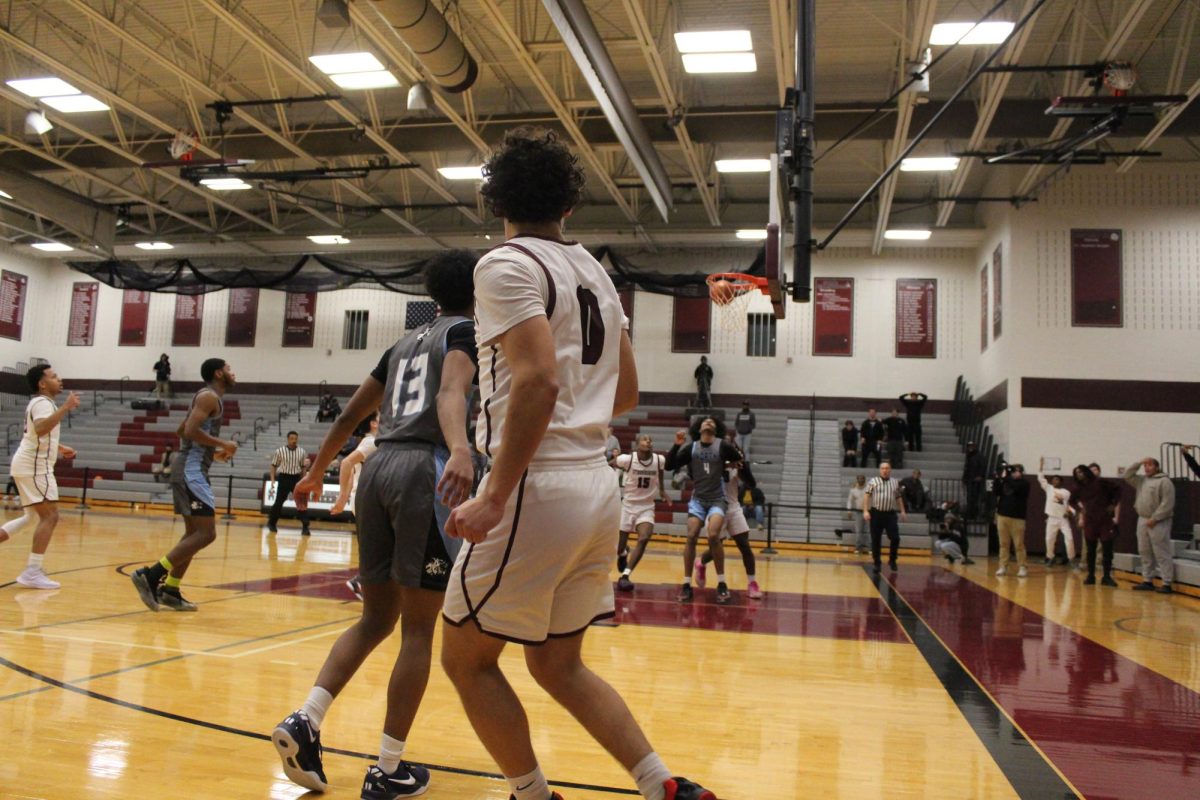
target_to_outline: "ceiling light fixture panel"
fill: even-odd
[[[83,94],[47,97],[41,99],[42,103],[63,113],[81,113],[105,111],[109,110],[109,106],[91,95]]]
[[[692,53],[703,53],[748,52],[752,50],[752,41],[750,31],[746,30],[728,30],[718,31],[676,32],[674,36],[677,48],[681,54]]]
[[[309,61],[320,70],[328,75],[363,72],[380,71],[385,69],[384,64],[380,62],[376,56],[368,52],[353,52],[310,56]]]
[[[916,157],[903,159],[899,170],[907,172],[953,171],[958,168],[960,161],[959,157]]]
[[[906,229],[890,229],[885,231],[884,238],[888,240],[899,241],[924,241],[930,239],[932,233],[930,230]]]
[[[373,71],[332,74],[329,79],[341,88],[351,90],[388,88],[398,86],[400,81],[388,70],[377,70]]]
[[[998,44],[1006,40],[1016,26],[1013,22],[948,22],[935,24],[931,31],[930,44],[934,46],[945,46],[957,44],[970,45]]]
[[[39,98],[80,94],[80,90],[72,85],[56,77],[11,80],[6,82],[8,86],[30,97]]]
[[[167,242],[161,241],[154,241],[150,242],[139,242],[135,244],[136,248],[144,250],[170,250],[174,249],[174,246]]]
[[[54,242],[40,242],[32,244],[32,247],[46,252],[69,252],[75,249],[74,248],[65,244]]]
[[[719,159],[715,161],[717,171],[723,173],[764,173],[770,171],[770,159],[752,158],[750,159]]]
[[[455,167],[442,167],[437,170],[442,176],[448,180],[470,180],[483,181],[482,166],[457,166]]]

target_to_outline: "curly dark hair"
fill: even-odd
[[[700,427],[705,419],[712,418],[716,427],[715,438],[720,439],[724,439],[727,431],[726,425],[722,419],[715,417],[710,417],[702,415],[697,415],[693,420],[689,428],[690,437],[694,440],[699,440],[700,436]]]
[[[508,131],[483,166],[484,182],[480,189],[484,202],[494,215],[515,223],[535,223],[556,222],[579,204],[582,198],[585,178],[577,158],[555,132],[542,128],[523,126]]]
[[[463,249],[454,249],[439,253],[428,260],[425,266],[425,287],[431,298],[446,312],[464,312],[471,308],[473,297],[473,271],[478,258],[474,252]]]

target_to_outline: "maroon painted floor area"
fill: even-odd
[[[905,566],[891,581],[900,594],[1010,716],[1086,798],[1119,798],[1123,800],[1180,800],[1200,797],[1200,695],[1177,683],[996,594],[970,580],[938,567]]]
[[[209,588],[226,589],[237,591],[288,594],[300,596],[341,600],[355,600],[354,595],[346,585],[346,581],[358,574],[358,569],[351,568],[283,577],[214,585]]]

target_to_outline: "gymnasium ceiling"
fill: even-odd
[[[794,0],[588,0],[586,5],[670,179],[673,210],[665,223],[589,90],[541,0],[435,0],[481,67],[473,88],[461,94],[438,92],[431,112],[406,111],[406,95],[423,70],[369,0],[353,0],[350,26],[331,29],[317,20],[318,0],[10,0],[0,4],[0,66],[3,81],[53,75],[102,100],[111,110],[76,114],[57,113],[0,82],[0,174],[29,174],[71,193],[48,206],[25,201],[41,190],[24,186],[0,207],[0,235],[24,250],[34,241],[57,240],[102,256],[79,236],[77,197],[120,217],[114,252],[121,257],[280,254],[311,252],[398,254],[451,244],[484,246],[501,228],[477,203],[474,182],[445,180],[436,168],[475,164],[504,129],[523,122],[555,127],[577,142],[589,176],[588,198],[571,223],[571,232],[586,242],[653,248],[732,244],[738,228],[761,228],[768,216],[766,174],[718,174],[714,159],[764,157],[773,150],[774,115],[791,80]],[[866,116],[904,81],[902,63],[923,50],[934,22],[978,20],[996,0],[818,0],[816,221],[819,229],[831,227],[992,47],[960,45],[934,67],[928,96],[904,95]],[[1001,60],[1027,66],[1123,60],[1136,64],[1139,93],[1185,93],[1194,98],[1200,89],[1199,0],[1050,0]],[[886,227],[932,227],[934,246],[969,246],[978,240],[981,203],[936,200],[985,195],[1001,172],[1008,192],[1028,193],[1048,172],[1037,168],[988,166],[965,158],[954,173],[901,173],[864,207],[837,243],[879,246]],[[1079,73],[986,74],[967,91],[914,154],[929,155],[1037,141],[1051,135],[1056,121],[1042,113],[1052,98],[1084,89]],[[341,101],[240,108],[226,124],[225,156],[256,159],[255,170],[361,165],[384,158],[419,166],[347,180],[257,184],[249,191],[217,192],[180,180],[178,169],[138,166],[169,159],[168,146],[180,128],[198,131],[202,158],[222,152],[215,117],[205,104],[340,92]],[[749,29],[758,66],[753,74],[687,75],[674,44],[675,31]],[[1159,160],[1195,170],[1200,159],[1200,109],[1192,103],[1163,130],[1152,120],[1133,120],[1106,144],[1119,150],[1147,146],[1163,153]],[[307,60],[311,54],[371,51],[401,82],[395,89],[341,91]],[[39,107],[56,127],[42,136],[26,133],[25,116]],[[1036,0],[1008,0],[991,19],[1016,21]],[[146,253],[131,246],[150,239],[175,244],[173,253]],[[458,207],[363,211],[361,207],[461,203]],[[306,236],[340,233],[349,245],[316,246]],[[1144,159],[1078,169],[1139,170]],[[855,138],[831,150],[836,139],[865,121]]]

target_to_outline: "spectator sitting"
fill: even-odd
[[[921,480],[921,473],[920,469],[914,469],[911,476],[900,481],[900,491],[904,497],[907,507],[913,511],[924,511],[929,501],[928,494]]]
[[[331,422],[337,418],[341,412],[341,408],[339,402],[328,392],[320,398],[319,407],[316,417],[316,422]]]
[[[859,429],[861,447],[860,466],[866,468],[868,457],[873,455],[877,466],[881,464],[880,443],[884,435],[884,429],[882,421],[877,418],[876,408],[869,408],[867,417]]]
[[[953,513],[946,513],[938,528],[935,546],[950,563],[957,561],[965,565],[974,563],[968,556],[968,543],[965,522],[962,518]]]
[[[764,528],[765,508],[765,495],[757,485],[751,487],[743,484],[742,498],[745,516],[752,517],[757,521],[757,528],[760,532]]]
[[[852,421],[847,419],[841,432],[843,455],[842,467],[858,467],[857,458],[857,454],[859,438],[859,432]]]

